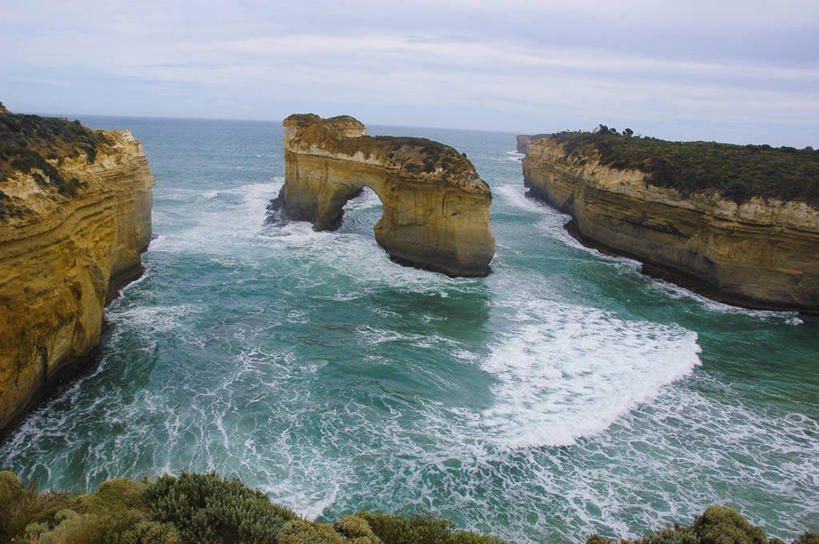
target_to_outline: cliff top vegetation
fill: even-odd
[[[0,472],[0,542],[48,544],[305,544],[504,544],[495,538],[465,531],[455,531],[452,522],[421,516],[408,517],[362,512],[343,516],[334,524],[311,522],[300,518],[290,510],[274,504],[260,491],[247,488],[238,480],[229,481],[214,474],[182,474],[178,477],[164,475],[153,482],[120,479],[104,482],[95,493],[79,496],[62,492],[39,493],[24,485],[11,472]]]
[[[475,168],[465,154],[460,153],[452,147],[430,139],[413,137],[373,136],[366,136],[364,125],[351,116],[341,116],[325,119],[313,114],[294,114],[285,119],[284,125],[299,129],[292,145],[316,146],[331,153],[352,156],[359,152],[368,158],[374,158],[389,168],[394,168],[407,175],[418,177],[426,175],[434,175],[454,183],[464,180],[464,188],[489,193],[489,188],[479,177]]]
[[[584,160],[592,150],[598,151],[602,165],[618,169],[636,169],[645,172],[647,181],[656,186],[673,188],[685,195],[715,189],[728,199],[741,203],[753,197],[772,198],[788,201],[800,200],[819,208],[819,151],[809,147],[800,150],[790,147],[773,148],[767,145],[739,145],[711,142],[672,142],[650,137],[634,136],[630,128],[621,132],[601,124],[595,132],[561,132],[548,136],[564,146],[566,156]]]
[[[309,544],[504,544],[496,538],[468,531],[456,531],[452,522],[423,515],[403,516],[364,512],[343,516],[334,524],[306,521],[288,509],[274,504],[261,491],[249,489],[238,480],[229,481],[214,474],[182,474],[177,477],[166,475],[152,482],[117,479],[102,483],[97,492],[83,495],[52,491],[40,492],[23,484],[11,472],[0,472],[0,541],[15,544],[108,544]],[[735,510],[721,506],[712,506],[691,525],[662,529],[632,542],[624,540],[619,544],[785,544],[777,538],[768,539],[762,529],[751,524]],[[819,536],[808,531],[792,544],[819,544]],[[615,544],[607,539],[592,534],[586,544]]]
[[[41,117],[36,115],[14,114],[3,108],[0,112],[0,220],[9,217],[20,217],[29,212],[25,205],[2,191],[3,183],[15,172],[31,174],[35,182],[44,188],[62,196],[72,196],[85,184],[76,178],[65,179],[58,167],[62,160],[68,157],[75,157],[84,153],[91,164],[95,161],[99,146],[112,144],[104,132],[92,130],[75,121],[57,118]],[[52,163],[57,160],[57,166]]]
[[[103,131],[94,131],[82,125],[79,121],[22,114],[0,113],[0,180],[4,179],[14,170],[26,170],[32,162],[38,162],[34,156],[50,160],[76,156],[83,152],[90,162],[94,163],[99,145],[111,143]]]

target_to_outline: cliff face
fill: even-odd
[[[721,198],[716,192],[708,191],[684,196],[674,189],[659,187],[646,183],[646,174],[638,170],[622,170],[601,166],[598,154],[589,149],[567,156],[562,145],[549,138],[528,143],[528,155],[523,163],[524,183],[532,192],[573,216],[575,228],[584,239],[613,251],[641,259],[652,272],[658,272],[715,298],[750,307],[776,309],[793,309],[813,313],[819,311],[819,210],[803,202],[786,202],[753,198],[741,204]]]
[[[523,154],[529,154],[529,146],[533,143],[544,137],[549,136],[546,134],[539,134],[535,135],[519,135],[516,137],[517,151]]]
[[[44,170],[36,167],[13,170],[0,183],[1,206],[6,213],[0,215],[0,426],[0,433],[70,372],[78,370],[99,342],[105,306],[123,285],[139,276],[142,271],[140,255],[148,246],[151,235],[151,189],[155,182],[140,144],[129,132],[97,132],[107,142],[88,155],[81,153],[48,160]],[[56,178],[71,180],[55,187]]]
[[[378,195],[383,205],[383,215],[374,228],[377,242],[397,261],[442,272],[454,276],[486,276],[489,272],[489,264],[494,254],[494,237],[490,229],[491,191],[467,159],[452,148],[429,140],[414,138],[368,137],[364,125],[348,115],[325,120],[313,115],[293,115],[284,121],[286,174],[285,184],[274,203],[274,208],[281,208],[288,218],[313,222],[316,230],[336,229],[341,223],[344,204],[364,187],[369,187]]]

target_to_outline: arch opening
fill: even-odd
[[[343,211],[339,231],[364,234],[374,237],[374,228],[383,215],[383,204],[375,191],[365,185],[360,190],[353,193],[343,206]]]

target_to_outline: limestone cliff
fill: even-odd
[[[147,248],[151,235],[151,189],[155,182],[140,144],[129,132],[91,131],[78,124],[54,119],[0,113],[0,311],[0,434],[65,376],[81,368],[99,342],[103,321],[103,309],[122,286],[142,273],[141,254]]]
[[[547,137],[528,143],[528,155],[523,163],[524,183],[534,193],[573,217],[573,226],[583,240],[643,261],[649,271],[663,275],[715,298],[748,307],[775,309],[793,309],[811,313],[819,311],[819,210],[806,202],[754,197],[738,203],[713,190],[684,195],[674,188],[662,187],[647,182],[647,174],[639,169],[619,169],[602,165],[599,152],[589,146],[568,154],[562,143]]]
[[[529,154],[529,146],[533,143],[544,137],[549,136],[546,134],[538,134],[534,135],[519,135],[516,137],[517,151],[523,154]]]
[[[396,261],[457,276],[486,276],[489,272],[489,264],[494,254],[494,237],[490,229],[491,192],[468,159],[449,146],[421,138],[369,137],[363,124],[348,115],[326,119],[311,114],[290,116],[284,121],[286,174],[285,184],[273,205],[291,219],[313,222],[316,230],[336,229],[341,223],[344,203],[368,186],[378,195],[383,205],[383,215],[374,228],[377,241]]]

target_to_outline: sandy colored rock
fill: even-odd
[[[18,216],[7,216],[0,220],[0,424],[0,433],[66,375],[78,369],[99,343],[105,305],[116,295],[118,288],[142,274],[141,254],[148,246],[151,235],[151,188],[155,183],[141,145],[129,132],[105,132],[110,144],[100,147],[92,164],[84,154],[51,161],[66,179],[76,178],[86,184],[72,196],[62,195],[35,182],[31,174],[17,173],[3,181],[2,189],[7,198],[26,211]]]
[[[644,262],[649,270],[718,299],[753,308],[790,309],[813,313],[819,312],[819,211],[804,202],[787,202],[754,198],[741,204],[722,198],[713,191],[684,196],[677,191],[648,184],[642,171],[613,169],[601,165],[597,153],[566,156],[562,145],[549,138],[523,142],[529,152],[523,163],[524,183],[532,192],[573,217],[576,230],[585,241],[598,244],[611,251],[636,258]]]
[[[367,186],[374,191],[383,203],[383,215],[374,228],[377,242],[398,262],[442,272],[454,276],[486,276],[489,272],[489,264],[494,254],[494,237],[490,229],[491,192],[468,159],[449,146],[421,138],[369,137],[363,124],[348,115],[325,120],[315,115],[292,115],[284,121],[285,139],[286,182],[274,204],[274,208],[280,208],[288,218],[313,222],[315,230],[331,230],[340,227],[345,203]]]

